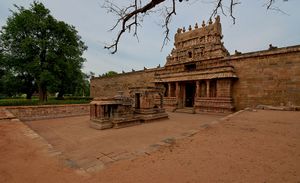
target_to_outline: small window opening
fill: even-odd
[[[164,97],[168,97],[168,84],[164,84],[165,91],[164,92]]]
[[[188,71],[195,71],[196,69],[196,64],[187,64],[189,65],[185,65],[185,70]]]
[[[191,58],[192,58],[192,52],[188,52],[188,57]]]

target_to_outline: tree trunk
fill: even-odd
[[[47,88],[45,86],[39,85],[39,100],[40,102],[44,102],[47,101]]]
[[[36,87],[33,83],[34,79],[34,78],[29,75],[25,76],[27,75],[24,76],[25,80],[25,91],[24,91],[26,94],[26,99],[32,99],[32,96],[33,94],[36,90],[35,86]]]
[[[26,95],[26,99],[32,99],[32,97],[33,93],[31,92],[27,92]]]
[[[46,85],[41,79],[40,77],[39,90],[39,100],[40,102],[44,102],[47,101],[47,89]],[[46,70],[48,69],[45,68],[46,56],[46,46],[43,42],[42,47],[42,49],[40,55],[39,54],[40,60],[41,73]],[[42,32],[42,37],[44,37],[45,33],[46,32]]]
[[[65,98],[64,97],[63,98],[64,94],[63,92],[59,92],[57,98],[57,99],[61,100]]]

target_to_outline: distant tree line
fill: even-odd
[[[82,55],[87,48],[76,30],[74,26],[69,25],[62,21],[57,20],[51,15],[49,10],[40,2],[33,2],[28,9],[15,5],[16,11],[12,11],[12,15],[7,20],[6,25],[2,27],[0,34],[0,95],[11,96],[24,93],[29,100],[34,93],[38,93],[40,101],[46,101],[49,93],[58,93],[58,98],[63,98],[64,94],[83,95],[89,95],[89,74],[84,74],[81,69],[85,60]]]
[[[100,77],[111,77],[117,75],[118,75],[118,73],[114,71],[109,71],[101,75],[98,76]]]

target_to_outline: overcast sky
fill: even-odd
[[[84,65],[84,72],[92,71],[97,75],[112,70],[118,72],[136,70],[140,70],[144,67],[150,68],[165,64],[165,59],[173,47],[173,37],[178,27],[187,27],[191,24],[193,27],[196,22],[200,25],[203,20],[207,21],[212,11],[213,5],[211,0],[192,0],[177,4],[177,15],[173,17],[170,27],[171,42],[161,51],[163,36],[163,29],[161,29],[162,17],[157,14],[144,18],[143,27],[139,29],[139,42],[129,34],[123,36],[120,43],[118,52],[112,56],[108,50],[103,49],[105,43],[111,43],[117,33],[108,31],[114,23],[116,18],[101,7],[104,1],[102,0],[40,0],[51,12],[56,19],[64,21],[75,26],[88,48],[84,55],[87,60]],[[243,53],[267,49],[269,44],[280,47],[296,45],[300,44],[300,0],[289,0],[287,3],[282,0],[277,0],[275,5],[288,15],[275,11],[268,11],[263,6],[266,0],[240,0],[241,4],[234,9],[237,18],[235,26],[232,24],[232,20],[228,17],[221,15],[221,20],[224,38],[223,39],[226,48],[232,54],[236,50],[243,52]],[[5,25],[7,17],[11,15],[10,9],[15,10],[13,4],[28,7],[32,0],[0,0],[0,26]],[[130,2],[130,0],[114,0],[114,2],[123,3]]]

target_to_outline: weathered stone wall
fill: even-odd
[[[231,96],[231,92],[230,94],[231,90],[232,84],[231,82],[233,82],[229,79],[221,79],[217,80],[217,97],[229,97]]]
[[[154,74],[156,69],[150,69],[148,70],[131,72],[129,73],[120,74],[110,77],[96,77],[92,79],[91,80],[91,97],[111,97],[116,95],[118,91],[124,91],[124,95],[129,95],[128,90],[129,87],[133,87],[140,86],[138,87],[150,86],[154,86]]]
[[[300,46],[293,46],[291,47],[281,48],[230,56],[223,59],[229,61],[233,66],[238,79],[231,85],[224,80],[217,81],[219,86],[217,93],[220,97],[227,97],[229,91],[229,87],[233,87],[233,98],[235,109],[238,110],[248,107],[254,107],[260,104],[277,106],[282,104],[285,105],[291,104],[296,105],[300,105]],[[112,96],[116,95],[117,91],[122,90],[128,93],[128,87],[139,86],[153,86],[154,74],[157,69],[150,69],[145,71],[141,71],[123,74],[108,78],[96,78],[91,80],[91,97]],[[164,103],[168,105],[175,105],[176,99],[165,99]],[[162,73],[164,68],[160,68]],[[222,96],[219,95],[223,92]]]
[[[20,106],[6,107],[7,111],[8,110],[18,118],[25,121],[32,120],[47,119],[63,117],[77,116],[84,115],[88,115],[90,111],[90,105],[88,104],[72,104],[68,105],[53,105],[33,106]]]
[[[246,107],[254,107],[260,104],[271,105],[277,106],[282,104],[287,105],[290,103],[296,105],[300,105],[300,48],[297,46],[287,48],[243,54],[239,56],[231,56],[230,61],[234,66],[238,78],[233,85],[233,94],[234,104],[237,111]]]

